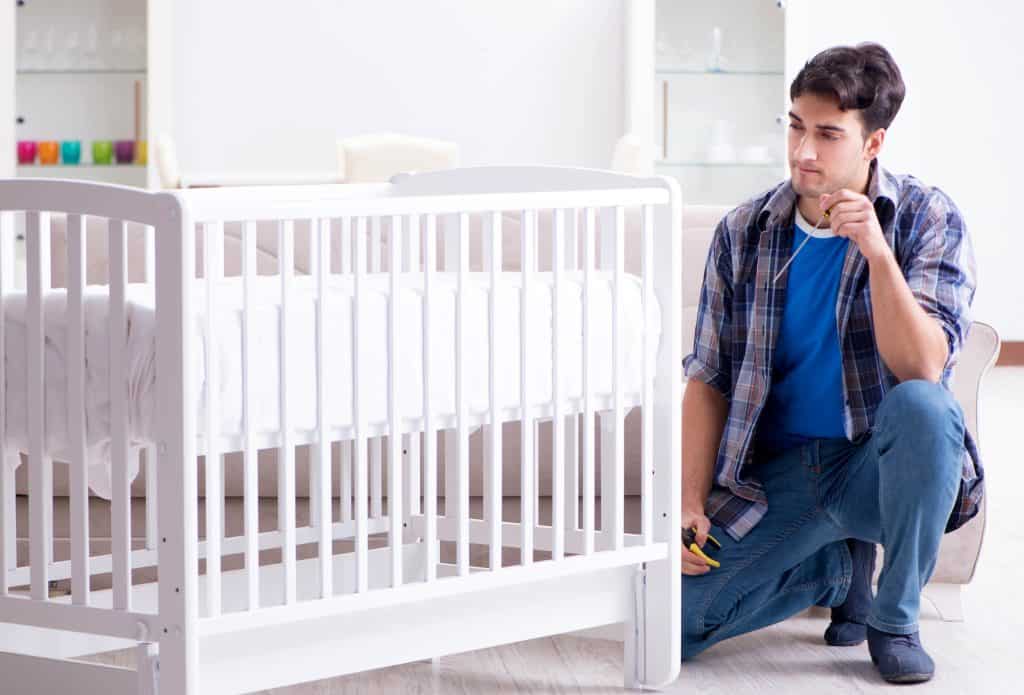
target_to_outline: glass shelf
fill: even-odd
[[[99,75],[122,74],[144,75],[147,71],[146,68],[98,68],[94,69],[88,68],[72,68],[68,69],[19,69],[15,71],[19,75],[59,75],[80,74]]]
[[[664,65],[660,65],[656,67],[656,74],[663,75],[704,75],[727,76],[775,76],[780,77],[784,75],[783,71],[769,70],[716,70],[689,68],[680,66]]]
[[[778,168],[785,165],[781,162],[776,161],[766,162],[749,162],[739,161],[719,162],[692,160],[656,160],[655,165],[675,168],[684,167],[707,168]]]
[[[59,163],[57,164],[17,164],[19,173],[23,171],[41,170],[64,169],[74,170],[75,169],[108,169],[143,168],[147,165],[138,163],[122,164],[118,163],[104,164],[83,163],[79,164],[69,164]]]

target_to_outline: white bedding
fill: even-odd
[[[89,286],[86,292],[86,421],[90,487],[100,496],[110,496],[110,398],[106,325],[108,298],[106,286]],[[128,430],[133,447],[153,442],[155,435],[155,312],[152,286],[128,285],[128,326],[125,363],[128,386]],[[290,300],[288,369],[290,416],[295,430],[310,430],[316,427],[316,373],[315,284],[309,276],[295,276]],[[279,335],[280,280],[276,277],[259,277],[254,291],[254,352],[250,375],[256,409],[254,420],[258,433],[279,430]],[[329,277],[325,371],[327,424],[333,426],[352,424],[352,276]],[[234,435],[242,432],[242,280],[236,277],[223,280],[217,288],[217,352],[221,434]],[[46,455],[67,461],[67,350],[64,290],[51,290],[45,298]],[[387,274],[367,275],[360,374],[369,424],[387,421]],[[6,423],[5,458],[9,465],[18,465],[17,451],[27,451],[25,294],[6,296]],[[400,276],[398,393],[400,415],[413,418],[422,416],[422,274]],[[457,275],[438,273],[431,305],[431,396],[434,413],[451,415],[455,409],[455,304]],[[470,412],[483,412],[489,408],[488,375],[488,273],[469,274],[466,368]],[[519,323],[521,274],[503,273],[504,291],[499,291],[499,388],[503,407],[518,407],[520,391]],[[551,399],[551,273],[537,273],[530,293],[530,389],[536,405]],[[565,273],[560,336],[565,395],[570,399],[582,396],[582,273]],[[593,286],[593,376],[597,395],[610,393],[612,386],[612,274],[596,271]],[[624,391],[638,395],[641,386],[643,333],[641,288],[637,277],[627,274],[624,290]],[[193,345],[197,432],[205,430],[204,282],[198,280],[194,294],[195,328]],[[654,350],[661,332],[660,308],[651,308]],[[136,473],[137,457],[130,457],[130,476]]]

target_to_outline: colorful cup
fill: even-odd
[[[113,148],[112,142],[108,140],[96,140],[92,142],[92,160],[93,164],[106,165],[111,163]]]
[[[29,165],[34,163],[37,155],[37,144],[35,141],[25,140],[17,142],[17,149],[18,163],[22,165]]]
[[[40,141],[38,144],[38,149],[39,163],[45,165],[54,165],[59,162],[60,144],[56,141]]]
[[[148,146],[146,140],[140,140],[136,142],[135,157],[135,163],[141,165],[147,164],[148,154]]]
[[[135,142],[128,140],[116,141],[114,145],[116,162],[119,164],[129,164],[133,162],[135,154]]]
[[[61,143],[61,156],[63,164],[76,165],[80,163],[81,155],[81,145],[80,141],[74,140],[66,140]]]

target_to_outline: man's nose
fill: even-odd
[[[812,161],[816,160],[816,151],[813,147],[813,143],[805,133],[798,143],[794,153],[796,161]]]

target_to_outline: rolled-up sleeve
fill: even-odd
[[[913,248],[903,261],[903,272],[912,294],[926,313],[937,320],[947,338],[948,354],[944,371],[948,371],[956,362],[972,321],[970,307],[976,287],[976,267],[973,248],[960,212],[950,198],[935,188],[920,214],[924,216]]]
[[[711,385],[728,398],[731,392],[731,339],[732,313],[732,258],[730,237],[726,218],[721,221],[714,232],[705,267],[694,337],[693,351],[683,361],[685,375]]]

